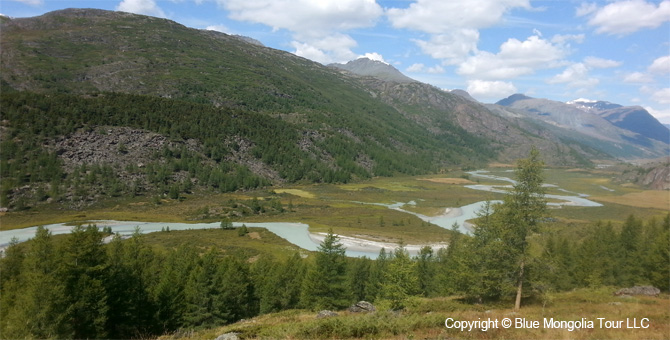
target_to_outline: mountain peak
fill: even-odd
[[[408,83],[416,81],[406,76],[394,67],[384,61],[373,60],[366,57],[363,57],[350,61],[345,64],[339,64],[335,63],[327,66],[347,71],[362,76],[371,76],[385,81],[389,81],[401,83]]]
[[[446,90],[449,92],[471,101],[474,102],[478,102],[477,100],[470,95],[467,91],[460,89],[455,89],[451,90]]]
[[[514,102],[522,100],[533,99],[532,97],[529,97],[523,94],[518,93],[510,96],[497,102],[495,104],[503,106],[509,106],[513,104]]]

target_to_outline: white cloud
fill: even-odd
[[[670,104],[670,88],[664,88],[654,92],[652,95],[652,99],[658,103],[661,104]]]
[[[599,80],[596,78],[589,77],[589,68],[583,63],[574,63],[566,68],[561,74],[559,74],[548,80],[548,83],[552,84],[565,83],[572,87],[583,87],[587,88],[592,87],[598,84]]]
[[[277,29],[287,29],[291,31],[306,34],[312,32],[316,35],[330,32],[372,26],[378,17],[382,15],[382,8],[373,0],[322,0],[318,1],[302,0],[217,0],[219,4],[229,11],[231,19],[264,24]]]
[[[479,41],[479,29],[490,27],[498,24],[506,13],[515,8],[532,9],[528,0],[480,0],[458,1],[430,0],[417,0],[405,8],[395,8],[387,9],[386,14],[393,27],[421,31],[431,35],[429,40],[418,39],[414,40],[424,53],[434,58],[442,60],[444,65],[454,65],[462,62],[470,55],[477,52],[477,45]]]
[[[533,73],[537,70],[560,66],[560,61],[569,53],[565,47],[550,42],[537,36],[532,36],[524,41],[520,41],[512,38],[508,40],[500,46],[500,51],[496,54],[484,51],[480,52],[469,58],[459,66],[456,73],[478,79],[508,79]]]
[[[653,74],[657,74],[659,75],[666,76],[667,77],[670,73],[670,54],[669,56],[665,56],[655,59],[653,63],[648,67],[648,71]]]
[[[622,62],[606,59],[595,57],[589,56],[584,59],[584,61],[585,65],[591,68],[610,68],[617,67],[622,65]]]
[[[596,4],[594,3],[582,3],[576,10],[576,16],[584,16],[595,12],[598,8]]]
[[[518,92],[517,88],[511,82],[476,80],[470,80],[468,83],[467,92],[475,98],[482,101],[496,101]]]
[[[583,42],[585,38],[585,34],[566,35],[562,35],[558,34],[553,37],[552,38],[551,42],[557,44],[561,45],[566,44],[571,41],[574,41],[578,43],[582,43]]]
[[[12,1],[23,3],[30,6],[36,6],[34,7],[40,6],[44,4],[44,1],[42,0],[14,0]]]
[[[633,33],[642,29],[651,29],[656,28],[665,22],[670,21],[670,0],[665,0],[658,4],[650,3],[643,0],[630,0],[626,1],[616,1],[596,10],[589,20],[588,24],[596,27],[596,32],[599,33],[622,35]]]
[[[421,63],[417,63],[413,64],[406,69],[406,72],[422,72],[424,69],[425,65]]]
[[[623,80],[626,83],[650,83],[654,82],[654,76],[661,76],[665,81],[670,73],[670,55],[660,57],[654,60],[651,65],[647,67],[647,72],[636,72],[630,73],[625,76]],[[641,91],[650,93],[649,88],[642,88]]]
[[[477,51],[477,45],[479,38],[479,32],[474,29],[458,29],[445,34],[440,34],[432,35],[430,41],[418,40],[414,40],[424,53],[436,59],[440,59],[444,60],[445,64],[456,64],[463,61],[469,54]]]
[[[406,8],[389,8],[386,13],[393,26],[397,28],[407,28],[433,34],[444,34],[452,30],[463,29],[476,29],[488,27],[498,24],[505,13],[514,8],[519,7],[530,9],[529,0],[480,0],[458,1],[428,0],[418,0]]]
[[[211,25],[204,28],[207,30],[217,31],[220,32],[230,34],[229,32],[231,32],[229,28],[224,25]]]
[[[427,72],[433,74],[441,74],[445,72],[445,71],[440,65],[436,65],[436,66],[428,68],[426,71]]]
[[[666,124],[670,124],[670,108],[661,109],[661,110],[653,108],[649,106],[646,106],[645,109],[660,122]]]
[[[154,0],[123,0],[116,8],[116,10],[126,12],[132,13],[152,16],[161,17],[165,18],[166,16],[162,9],[158,6]]]
[[[653,82],[653,79],[649,74],[640,72],[635,72],[628,74],[624,77],[623,81],[626,83],[648,83]]]
[[[389,63],[385,61],[382,55],[376,52],[372,52],[374,53],[366,53],[358,58],[367,58],[371,60],[377,61],[390,65]]]
[[[297,34],[297,39],[303,41],[294,41],[290,44],[296,49],[294,53],[299,56],[325,64],[336,62],[346,62],[357,58],[358,56],[350,50],[357,45],[356,41],[352,39],[349,35],[337,33],[332,34],[318,38],[303,37]]]
[[[216,0],[220,5],[228,11],[231,19],[267,25],[275,30],[284,29],[291,31],[295,40],[291,44],[296,48],[295,54],[323,63],[348,61],[358,57],[350,50],[357,44],[350,36],[340,33],[352,29],[373,26],[378,18],[383,14],[382,8],[373,0],[322,0],[318,1],[304,0]],[[334,44],[329,45],[326,41]]]
[[[290,44],[295,48],[295,54],[308,59],[326,64],[330,59],[323,50],[320,49],[311,45],[295,41]]]

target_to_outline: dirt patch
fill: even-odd
[[[428,178],[424,179],[420,179],[418,180],[428,181],[436,183],[447,184],[458,184],[456,185],[465,184],[474,184],[475,182],[462,178]]]
[[[648,190],[643,192],[631,193],[619,196],[590,197],[590,199],[597,201],[612,203],[643,208],[652,208],[670,210],[670,191],[664,190]]]
[[[257,239],[255,240],[261,239],[261,237],[259,233],[257,232],[251,232],[247,235],[252,239]]]

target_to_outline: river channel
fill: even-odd
[[[355,202],[361,204],[371,204],[384,206],[388,208],[414,215],[425,221],[432,223],[446,229],[451,229],[452,225],[457,224],[460,232],[468,234],[472,232],[472,226],[467,221],[475,218],[479,210],[485,205],[486,201],[478,202],[460,207],[446,208],[443,214],[436,216],[427,216],[404,209],[405,206],[416,205],[414,201],[408,202],[398,202],[390,204]],[[324,233],[310,233],[308,224],[280,222],[250,223],[244,222],[245,226],[265,228],[295,245],[308,251],[316,251],[324,236]],[[99,228],[110,226],[113,232],[125,236],[131,236],[138,227],[141,233],[159,232],[169,227],[170,231],[219,228],[219,223],[179,223],[97,220],[89,222],[96,224]],[[345,236],[341,236],[341,241],[347,249],[346,256],[357,257],[366,256],[375,259],[382,248],[389,250],[395,248],[395,244]],[[509,185],[467,185],[468,189],[505,193],[515,182],[510,178],[490,175],[485,171],[474,171],[468,173],[472,176],[510,183]],[[548,203],[555,206],[580,206],[595,207],[601,204],[588,200],[584,194],[573,193],[577,195],[545,195],[547,197],[561,202]],[[12,238],[16,238],[20,243],[34,237],[37,226],[14,230],[0,231],[0,251],[8,245]],[[70,233],[73,227],[67,223],[44,225],[54,235]],[[423,245],[409,244],[407,249],[411,255],[416,255]],[[435,249],[445,247],[445,243],[428,244]],[[235,222],[233,226],[238,227],[242,226],[243,222]]]

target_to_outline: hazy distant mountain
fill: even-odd
[[[626,157],[645,158],[662,156],[668,153],[668,145],[638,132],[616,126],[613,122],[598,114],[598,112],[605,112],[613,110],[621,110],[622,107],[606,102],[598,103],[590,101],[581,101],[578,105],[543,99],[532,98],[521,94],[515,94],[495,104],[515,109],[516,114],[526,115],[525,117],[541,121],[565,130],[579,133],[581,135],[572,135],[570,139],[579,141],[591,147],[618,157]],[[578,106],[590,105],[591,109],[587,110]],[[601,107],[605,111],[599,111]]]
[[[345,70],[358,75],[367,76],[372,76],[382,80],[403,83],[415,82],[416,81],[406,76],[389,64],[383,62],[372,60],[368,58],[358,58],[360,59],[352,60],[345,64],[334,63],[327,66]]]
[[[618,127],[638,133],[646,137],[666,143],[670,143],[670,130],[653,117],[648,111],[639,106],[633,106],[625,107],[621,105],[603,101],[596,101],[584,99],[578,99],[567,103],[586,112],[594,113],[606,119]]]
[[[460,89],[449,90],[450,94],[451,93],[462,97],[473,102],[477,102],[478,104],[478,101],[470,95],[467,91]]]

